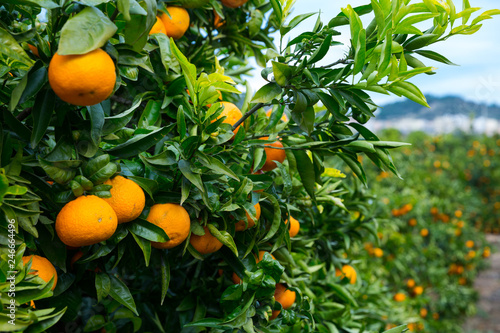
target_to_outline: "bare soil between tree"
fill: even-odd
[[[465,333],[496,333],[500,332],[500,235],[487,235],[487,239],[493,246],[493,253],[489,260],[490,266],[487,270],[481,272],[475,282],[475,287],[479,294],[479,301],[477,305],[477,314],[473,317],[469,318],[464,326]]]

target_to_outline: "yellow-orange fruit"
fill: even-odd
[[[159,18],[157,15],[155,24],[154,24],[149,33],[149,35],[151,35],[157,33],[161,33],[166,34],[166,29],[164,24],[160,17]]]
[[[223,21],[221,17],[219,15],[215,10],[213,10],[214,16],[214,28],[218,29],[219,28],[224,25],[225,21]]]
[[[416,287],[415,286],[416,284],[414,280],[412,279],[408,279],[407,283],[407,287],[410,288]]]
[[[224,105],[224,108],[220,115],[219,115],[217,119],[219,119],[223,117],[227,117],[223,120],[223,123],[226,123],[231,125],[232,126],[243,116],[241,112],[237,106],[232,103],[226,102],[220,102],[223,107]],[[235,136],[236,135],[241,125],[239,125],[233,132]],[[211,121],[214,122],[215,120]]]
[[[290,308],[294,303],[296,298],[296,293],[293,291],[288,289],[284,284],[278,283],[276,286],[276,288],[274,296],[276,301],[280,303],[285,310]]]
[[[290,217],[290,222],[289,233],[290,237],[294,237],[298,234],[300,229],[300,225],[299,221],[291,216]],[[285,224],[288,224],[288,220],[289,219],[285,220]]]
[[[51,289],[54,290],[56,286],[58,277],[57,272],[55,268],[49,260],[43,257],[36,255],[32,255],[30,256],[26,256],[22,257],[23,265],[26,265],[32,259],[31,270],[37,271],[29,273],[30,274],[36,275],[46,282],[49,282],[54,276],[54,283]]]
[[[94,105],[103,101],[109,97],[113,91],[116,79],[115,68],[114,62],[108,54],[101,49],[97,49],[82,55],[59,55],[57,52],[53,57],[49,65],[48,76],[50,85],[58,97],[64,101],[74,105],[85,106]]]
[[[91,195],[87,196],[81,196],[65,205],[59,213],[56,219],[55,227],[57,234],[63,243],[69,246],[76,247],[91,245],[104,241],[111,237],[117,228],[117,217],[115,212],[107,202],[96,196]]]
[[[199,236],[192,233],[190,240],[190,244],[201,254],[206,254],[213,253],[219,250],[223,245],[219,240],[210,233],[208,227],[204,226],[205,235]]]
[[[235,230],[238,231],[242,231],[248,229],[249,229],[255,226],[255,222],[259,220],[261,215],[261,208],[259,203],[257,203],[254,207],[256,211],[256,221],[252,220],[249,214],[246,211],[246,216],[248,223],[248,227],[246,227],[246,223],[242,220],[237,222],[235,225]]]
[[[396,293],[393,298],[396,302],[402,302],[406,299],[406,295],[403,293]]]
[[[416,286],[415,288],[414,286],[413,293],[415,295],[421,295],[423,293],[424,289],[422,286]]]
[[[118,219],[118,223],[122,223],[129,222],[137,218],[142,212],[145,206],[145,196],[142,188],[133,181],[121,176],[117,176],[112,179],[108,179],[104,184],[113,186],[110,191],[112,197],[108,198],[103,198],[114,210]]]
[[[247,2],[249,0],[221,0],[222,4],[227,7],[232,8],[237,8],[241,6]]]
[[[163,229],[169,238],[169,240],[165,242],[152,242],[151,245],[156,248],[165,249],[169,249],[179,245],[188,237],[190,229],[190,218],[188,212],[181,206],[177,204],[167,203],[165,204],[156,204],[152,206],[148,215],[147,220]]]
[[[420,235],[423,237],[427,237],[429,234],[429,233],[428,229],[425,228],[420,231]]]
[[[182,37],[185,33],[189,27],[190,23],[190,19],[189,14],[186,9],[179,7],[167,7],[168,13],[170,14],[170,18],[166,13],[162,13],[160,17],[164,25],[166,31],[166,35],[174,39],[178,39]]]
[[[263,171],[270,171],[276,168],[277,164],[273,161],[277,161],[283,163],[286,158],[286,154],[284,149],[275,149],[278,148],[283,148],[283,144],[279,140],[269,144],[269,143],[264,145],[264,150],[266,154],[266,160],[262,168]],[[269,137],[262,137],[261,140],[267,140]]]
[[[342,270],[336,269],[336,271],[335,275],[344,278],[344,277],[350,280],[350,284],[354,284],[356,282],[357,278],[357,274],[355,270],[352,266],[348,265],[344,265],[342,268]]]

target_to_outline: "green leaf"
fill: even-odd
[[[307,154],[305,150],[293,150],[293,153],[296,159],[297,163],[297,168],[303,185],[306,191],[313,200],[315,199],[315,175],[313,163]]]
[[[143,50],[148,40],[149,32],[155,23],[156,22],[157,4],[155,0],[145,0],[136,5],[136,1],[130,6],[131,19],[127,21],[123,30],[123,34],[125,38],[125,43],[131,46],[135,52],[139,52]]]
[[[426,107],[430,107],[427,102],[425,97],[418,87],[413,84],[409,82],[402,81],[398,81],[393,83],[386,88],[391,92],[399,96],[404,96],[413,101]]]
[[[191,64],[184,54],[178,48],[173,39],[170,39],[170,47],[172,52],[179,62],[181,66],[183,74],[185,78],[188,89],[194,105],[196,106],[198,105],[196,92],[194,88],[196,83],[197,73],[195,65]]]
[[[271,225],[266,235],[261,241],[261,243],[267,242],[270,239],[274,236],[279,229],[282,220],[281,219],[281,211],[279,203],[277,199],[271,194],[262,191],[261,196],[263,197],[270,201],[273,207],[273,217]]]
[[[204,165],[206,167],[220,174],[223,174],[238,181],[239,181],[239,179],[237,175],[222,162],[220,161],[216,158],[212,156],[203,154],[204,153],[198,152],[196,154],[200,163]]]
[[[101,47],[114,35],[117,30],[116,25],[105,15],[98,9],[94,7],[86,7],[76,15],[67,20],[61,30],[61,36],[57,53],[60,55],[83,54],[87,53]]]
[[[425,57],[445,64],[450,65],[458,66],[458,65],[452,62],[442,55],[436,52],[428,50],[416,50],[415,52]]]
[[[16,61],[23,65],[19,68],[26,70],[31,67],[34,63],[24,50],[15,39],[9,32],[0,27],[0,53],[4,55],[12,61]]]
[[[186,136],[186,124],[184,110],[184,108],[181,104],[177,111],[177,127],[179,135],[181,140]]]
[[[141,249],[143,253],[146,267],[150,266],[149,265],[150,258],[151,254],[151,242],[139,236],[132,232],[132,235],[138,245]]]
[[[312,16],[318,13],[312,12],[314,13],[309,13],[298,15],[291,20],[288,25],[284,26],[281,27],[280,30],[281,35],[283,36],[288,33],[288,32],[294,28],[303,21]]]
[[[146,129],[152,126],[156,126],[160,118],[161,101],[149,100],[138,122],[138,128],[146,128]]]
[[[166,242],[170,239],[163,229],[148,221],[141,218],[137,218],[134,222],[127,223],[127,227],[130,232],[141,237],[150,241],[157,242]]]
[[[110,294],[109,293],[111,286],[111,282],[108,275],[103,273],[97,273],[95,277],[95,283],[97,295],[97,299],[99,303],[106,297]]]
[[[122,13],[123,16],[126,21],[130,21],[131,18],[130,13],[130,0],[118,0],[117,3],[117,7],[120,13]]]
[[[276,83],[272,82],[265,85],[258,90],[251,101],[253,103],[267,103],[271,102],[274,98],[278,97],[282,92],[282,88]]]
[[[164,300],[168,290],[171,276],[170,275],[170,264],[168,260],[168,257],[164,254],[166,253],[162,253],[160,258],[161,260],[161,285],[162,289],[161,298],[161,303],[159,304],[163,305]]]
[[[358,37],[358,41],[355,52],[353,75],[354,75],[360,72],[363,68],[365,64],[366,52],[366,33],[365,29],[362,29],[359,33]]]
[[[191,164],[189,161],[185,160],[179,160],[178,165],[179,169],[184,176],[185,177],[202,192],[205,192],[202,181],[200,175],[192,172],[191,168]]]
[[[109,295],[117,301],[132,311],[138,316],[139,315],[136,309],[136,306],[133,298],[127,286],[120,280],[113,275],[108,274],[111,284],[109,292]]]
[[[48,316],[45,316],[41,318],[39,318],[40,321],[30,325],[24,332],[27,333],[39,333],[46,332],[47,329],[53,326],[60,321],[60,320],[65,313],[67,309],[67,307],[66,307],[61,310]]]
[[[101,140],[102,130],[104,123],[104,111],[101,104],[94,104],[96,105],[86,107],[89,112],[91,123],[91,131],[90,131],[92,143],[98,148]],[[90,155],[85,157],[91,157]]]
[[[142,100],[142,96],[139,96],[139,98],[136,97],[131,107],[125,111],[117,115],[109,117],[104,118],[104,124],[102,130],[102,135],[108,135],[117,131],[121,129],[132,119],[134,112],[141,104]]]
[[[291,78],[293,74],[293,70],[292,67],[288,66],[288,65],[273,61],[272,64],[273,72],[275,81],[281,86],[285,86]]]
[[[31,137],[31,147],[35,148],[43,137],[46,131],[51,119],[54,110],[55,104],[55,96],[54,91],[50,89],[43,93],[39,93],[36,98],[35,103],[33,107],[32,113],[33,121],[33,129]]]
[[[207,226],[211,234],[232,251],[236,256],[238,255],[238,251],[236,246],[232,237],[228,232],[224,230],[220,231],[212,224],[208,224]]]
[[[270,0],[271,6],[272,4],[273,10],[275,15],[279,26],[281,26],[283,19],[283,10],[281,4],[279,0]]]
[[[348,290],[342,286],[337,284],[331,284],[329,285],[333,290],[339,297],[353,306],[356,307],[358,306],[356,300]]]
[[[308,60],[308,64],[312,64],[324,58],[325,56],[328,52],[330,48],[332,40],[332,36],[330,33],[324,40],[320,46],[320,47],[315,50],[315,51]]]
[[[434,34],[424,34],[426,35],[419,36],[413,39],[408,40],[404,45],[405,50],[408,51],[412,51],[426,46],[430,44],[434,39],[438,37],[438,35]]]
[[[150,179],[142,177],[136,176],[128,176],[128,178],[132,180],[140,186],[143,190],[147,192],[149,196],[153,199],[153,194],[158,191],[159,187],[159,185],[157,181]]]
[[[407,325],[403,325],[396,327],[383,332],[384,333],[401,333],[406,331],[407,327]]]
[[[171,126],[167,127],[164,127],[153,131],[147,134],[140,134],[135,136],[131,139],[122,144],[108,150],[106,151],[113,155],[118,157],[125,158],[131,157],[137,155],[142,152],[147,150],[156,144],[170,131],[172,127]]]

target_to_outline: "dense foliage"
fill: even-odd
[[[2,123],[0,141],[1,257],[0,286],[3,309],[0,318],[1,331],[56,332],[82,328],[86,331],[125,332],[147,331],[166,332],[281,332],[353,332],[385,330],[387,316],[399,320],[388,289],[384,273],[370,275],[372,261],[351,257],[348,252],[377,237],[379,213],[372,193],[364,185],[369,181],[358,158],[363,155],[378,167],[399,175],[389,150],[407,145],[396,141],[382,141],[364,126],[377,107],[368,93],[396,94],[427,106],[424,95],[407,79],[435,70],[421,61],[451,62],[427,47],[458,34],[474,34],[498,9],[471,16],[479,10],[464,0],[461,12],[451,1],[372,0],[367,6],[347,7],[325,24],[318,15],[314,29],[287,40],[288,34],[315,13],[289,17],[294,0],[254,0],[234,9],[217,1],[89,0],[0,1],[0,62]],[[133,221],[119,224],[112,236],[76,249],[61,241],[58,213],[84,196],[112,197],[113,186],[107,182],[118,174],[136,182],[146,194],[145,210]],[[82,59],[92,52],[117,68],[111,97],[91,106],[79,102],[84,93],[68,96],[62,87],[66,80],[74,85],[110,81],[106,71],[95,70],[92,62],[77,68],[87,80],[65,74],[76,66],[58,72],[55,59]],[[147,219],[152,206],[165,203],[181,204],[190,216],[188,239],[167,251],[154,245],[167,242],[175,236]],[[160,14],[166,24],[172,4],[185,6],[191,21],[181,23],[187,32],[173,39],[160,32],[149,35]],[[236,84],[244,84],[250,56],[262,67],[261,75],[268,83],[253,94],[247,83],[243,98]],[[30,253],[46,257],[57,269],[58,277],[45,280],[29,271],[33,261],[21,259]],[[209,235],[223,247],[211,254],[200,253],[199,238]],[[322,62],[332,47],[345,47],[346,56],[330,64]],[[349,26],[351,45],[342,46],[337,40],[339,26]],[[359,266],[360,278],[344,278],[340,271],[346,265]],[[280,287],[295,292],[296,298],[287,304],[277,301]],[[229,105],[219,100],[237,103],[243,115],[230,124]],[[236,232],[236,221],[257,221],[255,228]],[[353,172],[346,181],[339,170],[326,167],[343,163]],[[14,299],[16,310],[16,326],[10,325],[9,306]],[[300,221],[299,235],[291,237],[292,216]],[[282,163],[274,163],[275,150],[286,152]],[[15,282],[15,297],[9,295],[12,275]],[[89,98],[102,93],[97,89],[89,91]],[[74,230],[86,234],[75,221]],[[258,220],[257,202],[263,212]],[[389,332],[403,332],[404,325]],[[362,15],[371,23],[363,26]],[[242,279],[236,284],[233,273]]]

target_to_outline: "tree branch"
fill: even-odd
[[[19,121],[22,121],[28,117],[31,113],[33,108],[32,107],[28,107],[19,113],[16,117]]]
[[[233,125],[232,129],[233,131],[242,123],[251,115],[261,108],[267,104],[262,103],[258,103],[251,109],[244,114],[242,118],[241,118]]]

